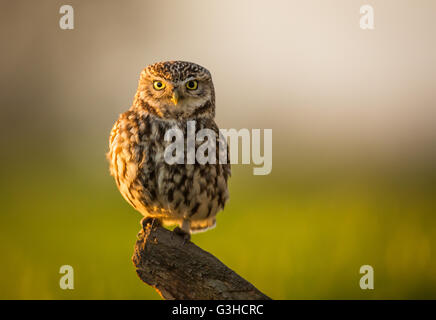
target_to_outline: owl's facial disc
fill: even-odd
[[[182,81],[178,81],[174,82],[166,79],[155,78],[151,81],[150,90],[151,97],[155,102],[159,102],[159,107],[167,109],[175,108],[179,109],[184,107],[189,109],[197,107],[205,103],[211,96],[211,91],[207,81],[202,80],[198,80],[194,78],[189,78]]]
[[[214,117],[214,90],[211,75],[207,72],[200,72],[197,70],[189,71],[189,74],[183,76],[172,70],[166,72],[159,70],[157,71],[152,68],[146,68],[141,74],[139,88],[139,98],[151,106],[160,117],[170,119],[188,119],[193,116]],[[187,72],[184,68],[179,72]],[[201,110],[199,114],[196,110]]]

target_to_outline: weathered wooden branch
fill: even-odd
[[[232,300],[236,299],[245,300],[261,300],[270,299],[251,284],[226,266],[215,257],[189,241],[185,242],[181,236],[154,223],[147,223],[139,233],[132,259],[138,275],[142,281],[155,288],[164,299],[199,299]]]

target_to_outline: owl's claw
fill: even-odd
[[[172,231],[176,234],[182,237],[183,239],[183,245],[190,241],[191,237],[191,235],[183,230],[179,227],[177,227]]]
[[[144,230],[147,226],[149,224],[152,226],[150,227],[156,226],[160,226],[161,224],[161,222],[156,218],[149,217],[146,217],[142,218],[140,223]]]

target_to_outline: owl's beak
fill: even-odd
[[[174,90],[172,96],[171,100],[175,106],[176,105],[177,105],[179,98],[179,94],[177,90]]]

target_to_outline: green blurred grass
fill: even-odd
[[[278,164],[269,176],[252,176],[251,168],[234,166],[231,182],[231,198],[224,212],[219,214],[217,228],[206,233],[192,236],[194,242],[217,257],[268,295],[276,299],[361,299],[436,298],[436,231],[434,177],[427,172],[407,175],[389,174],[338,174],[331,172],[308,175],[286,170],[286,166]],[[2,258],[0,266],[0,299],[161,299],[155,291],[142,283],[136,275],[131,260],[136,235],[139,230],[140,216],[121,197],[108,173],[104,156],[93,162],[83,159],[76,163],[53,155],[52,158],[36,159],[30,163],[22,159],[4,163],[1,184],[0,247]],[[359,267],[365,264],[371,264],[375,270],[375,291],[362,291],[359,287]],[[59,267],[65,264],[73,265],[75,272],[75,289],[63,291],[59,287]]]

